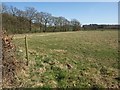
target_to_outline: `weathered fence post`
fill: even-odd
[[[28,47],[27,36],[25,34],[25,45],[26,55],[27,63],[26,63],[28,67],[29,60],[28,49]]]

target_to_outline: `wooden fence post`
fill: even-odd
[[[26,63],[28,67],[29,60],[28,49],[28,47],[27,36],[25,34],[25,45],[26,55],[27,63]]]

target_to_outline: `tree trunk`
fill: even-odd
[[[29,29],[31,32],[31,23],[32,23],[30,19],[29,23],[30,23]]]
[[[40,22],[39,27],[40,33],[41,31],[41,26],[42,26]]]
[[[56,25],[53,30],[54,33],[56,29]]]
[[[43,32],[46,32],[46,24],[48,23],[45,23],[44,30]]]

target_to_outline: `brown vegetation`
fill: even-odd
[[[3,60],[2,58],[3,68],[2,72],[3,76],[2,74],[3,78],[3,88],[16,87],[17,86],[18,87],[20,83],[19,81],[18,83],[17,72],[18,72],[22,69],[23,65],[23,63],[19,62],[21,61],[16,60],[14,53],[15,53],[15,46],[12,44],[11,39],[12,41],[12,37],[10,37],[5,33],[7,32],[3,32],[2,37],[2,41],[3,47],[2,52],[3,50]]]

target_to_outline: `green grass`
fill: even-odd
[[[117,80],[113,78],[119,77],[118,76],[118,55],[117,51],[118,47],[118,32],[116,31],[80,31],[76,32],[69,32],[49,33],[44,33],[28,34],[28,38],[29,58],[29,63],[28,70],[24,72],[27,74],[26,77],[23,77],[25,81],[25,86],[23,87],[41,87],[45,88],[64,87],[68,87],[91,88],[96,86],[97,87],[118,87],[117,82]],[[17,55],[16,57],[20,60],[25,60],[25,55],[24,36],[23,34],[15,35],[13,42],[16,44],[17,48]],[[19,50],[21,50],[24,52],[19,52]]]

